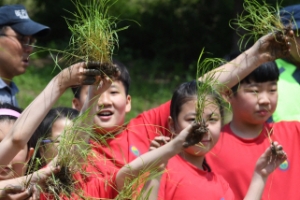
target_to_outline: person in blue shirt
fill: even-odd
[[[12,80],[15,76],[23,74],[26,70],[29,65],[29,57],[33,50],[33,46],[36,41],[36,38],[45,36],[49,34],[50,28],[34,21],[30,19],[24,6],[22,5],[7,5],[0,7],[0,76],[0,103],[8,103],[18,107],[18,104],[15,95],[19,91],[17,87]]]

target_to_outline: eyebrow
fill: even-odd
[[[257,83],[255,82],[253,83],[254,82],[246,84],[246,86],[251,87],[257,87],[261,85],[263,83]],[[269,85],[277,85],[277,81],[266,81],[269,82]],[[265,83],[267,82],[262,82]]]

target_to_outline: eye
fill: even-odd
[[[214,113],[213,113],[209,116],[208,121],[211,122],[218,122],[220,119],[219,115]]]
[[[273,93],[276,92],[277,92],[277,88],[274,88],[269,91]]]
[[[195,120],[195,118],[193,117],[189,118],[186,120],[190,123],[194,122]]]
[[[120,92],[116,90],[114,90],[109,93],[111,94],[118,94]]]
[[[253,93],[257,94],[258,92],[258,90],[253,89],[249,91],[252,93]]]

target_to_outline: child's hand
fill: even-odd
[[[286,154],[283,150],[282,146],[277,143],[278,142],[273,142],[271,146],[268,148],[267,148],[265,152],[261,155],[256,164],[255,171],[257,173],[263,177],[266,177],[270,174],[283,162],[287,159],[287,155]]]
[[[170,138],[165,136],[158,136],[156,137],[151,141],[149,151],[156,149],[170,141]]]
[[[289,31],[285,31],[287,32],[283,35],[283,34],[279,32],[275,33],[271,33],[266,35],[262,37],[253,45],[254,51],[258,52],[261,59],[265,62],[272,61],[278,58],[283,58],[288,56],[290,51],[291,45],[290,41],[294,39],[293,34],[294,34],[292,30]]]
[[[116,78],[120,75],[120,71],[118,69],[115,65],[109,65],[105,63],[95,62],[91,62],[87,63],[81,62],[82,63],[77,63],[65,69],[59,73],[58,77],[60,81],[60,86],[65,89],[72,86],[85,85],[101,84],[101,81],[103,81],[109,77],[112,79]],[[106,73],[106,71],[109,71],[109,73]]]
[[[5,188],[1,189],[0,196],[0,200],[20,200],[27,199],[31,196],[31,192],[23,187],[19,185],[7,185]]]
[[[208,132],[208,125],[204,122],[201,123],[199,122],[194,121],[193,123],[182,131],[181,132],[179,135],[181,136],[179,137],[185,137],[185,139],[182,145],[185,148],[192,146],[199,143],[202,139],[204,135],[204,134]]]
[[[108,78],[110,77],[104,76],[99,82],[98,84],[89,86],[89,92],[91,95],[90,97],[92,98],[98,95],[100,95],[106,91],[110,87],[112,83],[112,79]]]

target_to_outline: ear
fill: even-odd
[[[175,137],[176,137],[175,127],[175,123],[171,116],[169,116],[168,119],[168,124],[169,130],[171,134],[171,140]]]
[[[34,148],[31,147],[28,151],[26,161],[27,164],[32,157],[34,153]]]
[[[175,126],[174,121],[170,115],[168,118],[168,127],[171,133],[172,132],[174,135],[175,131],[174,124]]]
[[[77,110],[80,111],[82,107],[80,100],[76,98],[73,98],[72,101],[72,108]]]
[[[126,113],[130,112],[131,108],[131,96],[129,95],[127,95],[126,100],[126,106],[125,111]]]

